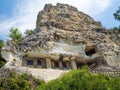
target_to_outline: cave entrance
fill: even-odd
[[[97,46],[86,46],[85,50],[85,54],[88,56],[92,56],[93,54],[97,53]]]

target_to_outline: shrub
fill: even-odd
[[[0,68],[7,62],[4,61],[0,61]]]
[[[61,77],[55,80],[53,80],[47,83],[45,83],[40,86],[39,87],[37,90],[119,90],[120,88],[119,83],[120,85],[120,79],[119,77],[115,79],[115,78],[110,77],[106,75],[100,74],[92,74],[89,69],[89,68],[85,66],[85,67],[82,68],[78,70],[72,70],[69,72],[65,74]]]
[[[24,73],[20,75],[15,73],[16,72],[11,72],[9,76],[10,77],[1,77],[0,80],[0,90],[32,90],[30,89],[35,90],[38,84],[39,86],[41,81],[42,84],[43,83],[45,83],[43,81],[35,79],[35,78],[30,75],[29,75],[26,73]]]

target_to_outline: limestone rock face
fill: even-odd
[[[120,48],[120,30],[116,30],[112,29],[114,30],[108,30],[107,33],[112,41],[116,43],[118,45],[119,45]]]
[[[94,21],[91,17],[79,11],[74,7],[70,6],[66,4],[62,4],[58,3],[55,7],[50,4],[45,5],[44,9],[38,13],[36,24],[36,28],[31,35],[25,37],[22,41],[22,42],[17,45],[17,47],[16,48],[14,44],[8,47],[13,47],[14,46],[16,54],[14,55],[22,56],[26,55],[30,57],[51,58],[49,59],[55,60],[59,60],[68,61],[75,60],[78,64],[81,63],[90,65],[90,67],[95,67],[96,69],[100,69],[104,67],[107,69],[109,68],[112,69],[120,69],[120,47],[109,38],[109,35],[106,34],[106,29],[102,26],[100,22],[98,22]],[[91,62],[97,62],[94,66]],[[5,49],[1,52],[8,50],[9,49]],[[9,52],[10,50],[12,51],[14,49],[10,49]]]

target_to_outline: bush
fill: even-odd
[[[4,61],[0,61],[0,68],[7,62]]]
[[[14,72],[13,72],[8,76],[7,74],[7,78],[5,77],[0,78],[0,90],[120,90],[120,77],[114,77],[113,79],[113,77],[102,74],[92,74],[89,69],[89,68],[85,66],[85,67],[82,68],[78,70],[70,70],[70,71],[59,78],[55,80],[53,80],[47,83],[43,83],[45,82],[38,79],[32,77],[32,76],[25,73],[24,73],[21,75],[17,74]]]
[[[0,55],[0,69],[6,62],[2,57],[0,53]]]
[[[41,85],[38,83],[42,82],[40,83],[44,83],[44,82],[40,80],[37,82],[35,81],[38,80],[32,77],[32,76],[25,73],[21,74],[22,75],[17,74],[14,72],[13,72],[8,76],[10,77],[2,77],[0,80],[0,90],[35,90],[37,86],[37,85]]]
[[[120,88],[120,79],[119,77],[115,79],[115,78],[110,77],[106,75],[100,74],[92,74],[89,69],[89,68],[85,66],[86,67],[81,68],[83,69],[76,70],[72,70],[61,77],[55,80],[53,80],[47,83],[45,83],[40,86],[39,87],[37,90],[119,90]]]

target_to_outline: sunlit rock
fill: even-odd
[[[88,65],[89,66],[91,70],[98,70],[102,69],[115,70],[119,70],[120,68],[120,47],[110,39],[108,34],[106,34],[106,29],[102,26],[100,22],[98,22],[94,21],[91,17],[79,11],[74,7],[70,6],[66,4],[62,4],[58,3],[55,7],[50,4],[45,5],[44,9],[38,13],[36,24],[36,28],[34,29],[32,34],[27,36],[23,39],[21,43],[17,44],[16,43],[12,41],[8,41],[4,46],[2,50],[2,54],[3,58],[5,58],[8,63],[5,65],[10,66],[19,66],[19,69],[23,67],[28,67],[32,74],[33,75],[38,77],[39,75],[39,70],[40,68],[49,69],[56,69],[54,73],[53,74],[57,73],[57,69],[63,70],[76,69],[80,68],[84,65]],[[47,70],[46,75],[50,76],[50,74]],[[60,75],[65,72],[59,71],[62,73],[56,74],[56,75]],[[51,76],[52,79],[55,76]]]

